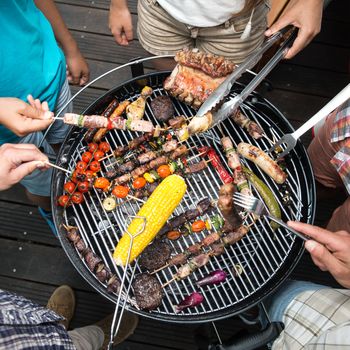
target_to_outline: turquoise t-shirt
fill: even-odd
[[[35,5],[33,0],[0,0],[0,97],[16,97],[26,101],[27,95],[32,94],[34,98],[38,98],[42,101],[47,101],[50,107],[50,110],[54,110],[55,105],[66,75],[65,60],[63,52],[58,46],[51,26],[49,22],[43,14]],[[0,126],[0,144],[7,142],[16,142],[19,138],[4,126]]]

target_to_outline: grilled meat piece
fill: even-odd
[[[83,240],[81,239],[79,240],[75,243],[75,246],[78,251],[78,252],[83,253],[87,248],[87,247]]]
[[[171,140],[170,140],[166,142],[162,145],[162,150],[166,153],[168,153],[176,150],[178,143],[178,141],[174,139],[173,139]]]
[[[187,146],[185,145],[181,145],[173,151],[170,156],[171,161],[172,160],[176,160],[175,159],[187,154],[188,150]]]
[[[200,243],[196,243],[192,245],[191,245],[186,249],[189,254],[194,255],[199,254],[201,250],[201,245]]]
[[[185,116],[181,115],[176,117],[175,117],[168,120],[168,122],[169,126],[173,129],[178,129],[182,127],[182,126],[186,121],[186,120]]]
[[[135,168],[135,162],[133,161],[129,161],[125,163],[120,165],[116,170],[118,174],[122,174],[129,173]]]
[[[187,174],[195,173],[204,170],[207,166],[207,162],[204,160],[203,160],[199,162],[194,164],[190,164],[186,167],[185,172]]]
[[[165,95],[163,96],[158,96],[150,102],[151,108],[155,117],[158,121],[164,122],[168,122],[168,120],[174,116],[174,109],[172,101],[170,97]]]
[[[236,229],[242,224],[242,220],[237,211],[234,205],[233,200],[233,194],[235,190],[233,183],[229,183],[221,186],[219,193],[218,206],[225,220],[224,228],[223,226],[222,231],[224,232],[228,232]]]
[[[218,256],[223,254],[225,250],[225,244],[221,242],[219,242],[211,245],[211,254],[214,256]]]
[[[249,229],[243,225],[242,224],[239,228],[234,231],[228,233],[222,240],[226,245],[231,245],[235,243],[240,240],[248,233]]]
[[[74,226],[69,226],[65,227],[67,231],[67,238],[72,242],[75,244],[77,242],[81,239],[79,234],[78,233],[78,228]]]
[[[250,119],[239,110],[241,109],[237,109],[232,115],[231,117],[234,122],[241,127],[246,129],[248,131],[249,135],[253,137],[254,139],[258,139],[262,137],[264,133],[264,132],[260,126],[255,122]]]
[[[137,157],[137,160],[140,165],[141,163],[141,165],[149,162],[157,157],[157,153],[153,151],[148,151],[148,152],[141,154]]]
[[[84,259],[90,271],[94,272],[98,264],[102,262],[101,258],[99,257],[89,249],[85,254],[84,257]]]
[[[203,246],[209,246],[220,239],[221,236],[216,232],[213,232],[205,237],[201,242]]]
[[[110,270],[102,263],[101,263],[97,266],[96,271],[96,277],[97,277],[99,281],[103,282],[110,279],[111,275]]]
[[[110,293],[119,293],[121,285],[121,283],[117,276],[114,275],[108,280],[107,285],[107,292]]]
[[[200,215],[200,211],[197,208],[193,209],[186,210],[185,214],[184,212],[187,221],[189,221],[193,220],[199,216]]]
[[[160,241],[155,241],[146,248],[142,253],[140,257],[138,262],[141,267],[151,271],[155,270],[165,265],[171,254],[171,249],[170,245],[164,242]]]
[[[155,309],[161,304],[163,295],[162,287],[155,276],[148,274],[138,274],[132,284],[136,301],[140,309],[151,310]]]
[[[184,253],[180,253],[171,257],[169,261],[168,260],[168,265],[171,266],[175,266],[185,264],[187,260],[188,256],[188,254]]]
[[[216,56],[212,54],[199,51],[196,49],[190,49],[186,48],[181,51],[177,52],[175,56],[175,61],[185,66],[186,66],[201,70],[213,78],[218,77],[222,77],[232,73],[235,68],[235,64],[221,56]]]
[[[202,253],[192,258],[189,263],[193,266],[193,270],[195,267],[196,269],[206,265],[208,262],[210,258],[210,255],[206,253]]]
[[[197,204],[196,208],[199,210],[200,214],[201,215],[205,213],[210,209],[213,208],[211,201],[209,198],[202,198]]]

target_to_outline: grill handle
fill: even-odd
[[[228,340],[225,344],[215,344],[209,346],[207,350],[253,350],[261,347],[276,339],[279,335],[283,329],[283,323],[279,322],[272,322],[262,331],[245,335],[238,338],[234,337],[232,340]]]

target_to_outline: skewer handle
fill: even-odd
[[[71,174],[71,171],[67,169],[61,167],[49,162],[50,161],[47,161],[44,163],[52,167],[67,173],[67,174]]]

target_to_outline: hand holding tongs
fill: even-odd
[[[341,91],[329,102],[318,112],[298,129],[290,134],[286,134],[271,147],[268,151],[269,154],[271,152],[282,144],[286,144],[286,148],[282,151],[284,152],[278,154],[278,158],[283,157],[287,154],[294,148],[296,144],[298,139],[306,132],[324,118],[328,115],[336,108],[350,98],[350,84],[349,84]]]
[[[200,117],[203,116],[210,111],[230,93],[231,88],[235,82],[242,74],[256,65],[262,56],[272,45],[283,37],[292,27],[289,26],[276,33],[264,42],[261,47],[257,51],[253,53],[230,74],[219,87],[214,90],[202,105],[198,111],[196,116]],[[221,108],[217,112],[213,113],[213,121],[211,127],[221,122],[234,112],[234,111],[248,96],[284,56],[287,50],[291,45],[296,36],[296,28],[294,28],[289,36],[282,45],[277,52],[272,58],[246,87],[241,93],[229,101],[223,104]]]

